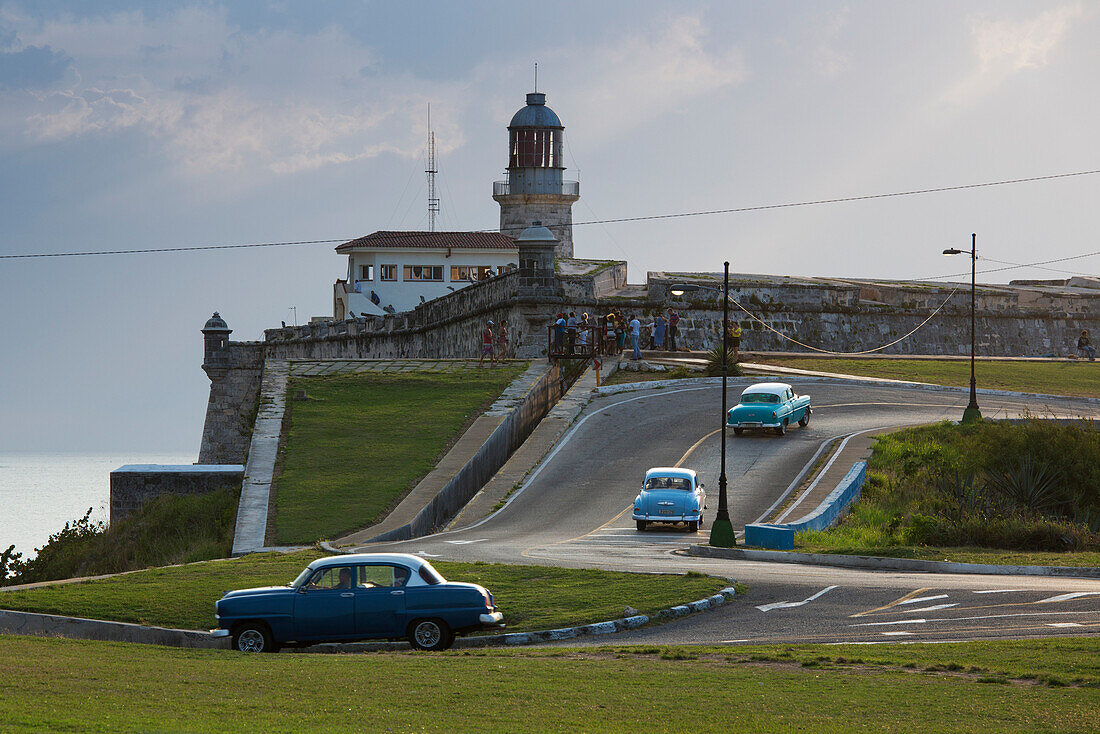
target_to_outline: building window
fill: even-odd
[[[443,282],[443,266],[409,265],[405,265],[403,271],[403,280],[408,281],[428,281]]]
[[[397,265],[380,265],[380,280],[385,281],[397,281]]]
[[[491,277],[494,269],[490,266],[451,266],[451,274],[450,278],[451,282],[473,282]]]
[[[374,281],[374,264],[360,265],[360,280],[365,281]]]

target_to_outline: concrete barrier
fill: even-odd
[[[229,649],[229,638],[215,638],[205,631],[182,630],[127,623],[6,610],[0,609],[0,634],[38,636],[149,644],[187,648]]]
[[[778,550],[790,550],[794,548],[794,534],[799,531],[812,530],[823,530],[833,525],[850,504],[859,496],[866,477],[867,464],[864,460],[855,463],[838,485],[819,505],[814,511],[794,522],[778,524],[751,524],[745,526],[745,537],[744,541],[746,545]]]
[[[458,513],[475,494],[486,484],[530,434],[563,394],[559,363],[554,363],[527,392],[520,403],[497,426],[477,451],[442,488],[408,523],[371,538],[368,542],[383,542],[404,540],[427,535]]]

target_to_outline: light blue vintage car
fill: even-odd
[[[741,436],[745,429],[770,429],[782,437],[791,423],[797,421],[800,426],[805,427],[812,412],[809,395],[796,395],[791,385],[783,383],[759,383],[746,388],[742,393],[739,404],[728,411],[727,426],[732,427],[735,435]]]
[[[655,467],[646,472],[642,490],[635,500],[632,517],[636,522],[637,530],[644,531],[650,523],[686,523],[689,532],[697,532],[703,520],[706,498],[703,484],[699,482],[695,470],[669,467]]]
[[[215,603],[215,615],[220,629],[211,630],[214,637],[231,637],[233,649],[245,652],[276,652],[280,647],[374,639],[407,639],[414,648],[429,650],[445,649],[451,645],[455,635],[486,628],[503,627],[502,615],[495,607],[493,597],[484,587],[475,584],[447,581],[426,561],[414,555],[394,553],[329,556],[314,561],[288,585],[229,591]]]

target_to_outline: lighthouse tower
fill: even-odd
[[[526,106],[515,113],[509,125],[509,160],[506,181],[494,182],[493,197],[501,206],[500,228],[502,233],[515,238],[536,220],[551,231],[558,241],[554,254],[559,258],[573,258],[572,221],[571,205],[579,199],[579,182],[563,180],[563,150],[564,128],[559,118],[545,103],[545,93],[532,92],[526,95]]]

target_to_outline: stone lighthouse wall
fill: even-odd
[[[245,464],[256,414],[264,359],[264,344],[260,342],[229,342],[227,346],[219,350],[212,362],[203,366],[211,380],[207,410],[198,460],[197,464]]]
[[[563,194],[510,194],[494,197],[501,206],[500,232],[514,238],[535,221],[539,221],[552,232],[559,242],[554,251],[557,258],[574,258],[572,234],[572,204],[580,197]]]

